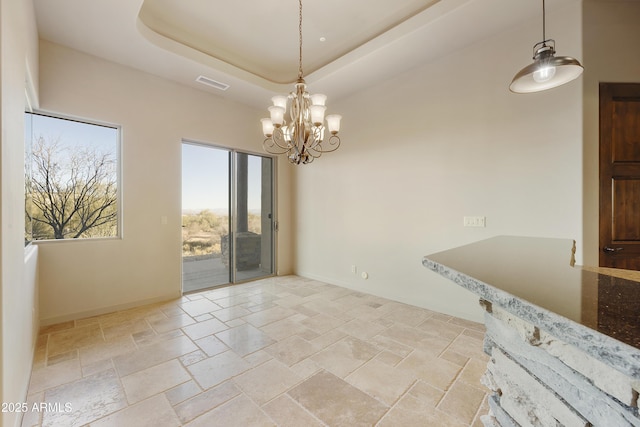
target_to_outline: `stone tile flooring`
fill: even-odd
[[[274,278],[187,295],[181,299],[50,326],[43,328],[37,345],[27,405],[42,409],[25,413],[23,426],[191,426],[439,426],[481,426],[480,415],[487,413],[486,390],[479,382],[488,358],[482,351],[483,325],[358,292],[294,276]]]

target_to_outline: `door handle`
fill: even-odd
[[[614,248],[606,246],[603,249],[604,252],[609,253],[616,253],[621,251],[625,248],[621,247]]]

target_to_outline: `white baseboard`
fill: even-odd
[[[109,313],[155,303],[167,301],[180,298],[182,293],[178,292],[148,299],[134,301],[122,304],[74,313],[42,319],[40,319],[40,325],[41,327],[60,323],[72,320],[76,320],[85,318]]]

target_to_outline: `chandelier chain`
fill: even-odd
[[[302,79],[303,77],[303,43],[302,22],[303,17],[302,14],[302,0],[299,0],[299,70],[298,79]]]

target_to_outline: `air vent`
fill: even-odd
[[[222,91],[226,91],[230,86],[230,85],[223,83],[217,81],[207,77],[201,75],[195,80],[198,82],[215,88]]]

